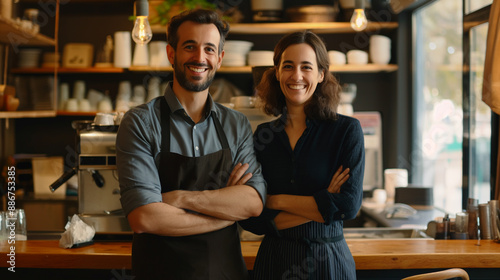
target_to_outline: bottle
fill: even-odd
[[[468,229],[469,239],[477,239],[478,237],[478,199],[469,198],[468,201],[467,212],[469,215]]]
[[[446,214],[444,218],[443,219],[443,239],[449,239],[450,235],[450,223],[449,214]]]

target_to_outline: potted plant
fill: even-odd
[[[219,7],[215,4],[207,0],[165,0],[161,1],[150,1],[150,23],[153,24],[167,25],[171,17],[172,17],[186,10],[199,9],[197,8],[216,10],[223,18],[225,20],[229,22],[237,22],[241,21],[242,15],[240,11],[235,7],[231,7],[228,9],[224,9],[224,7]]]

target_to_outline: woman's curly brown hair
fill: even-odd
[[[305,43],[311,46],[316,54],[317,62],[319,70],[324,72],[324,78],[323,82],[319,83],[314,93],[311,98],[305,105],[304,110],[308,118],[319,120],[332,120],[336,119],[337,113],[337,109],[340,99],[341,88],[339,83],[329,70],[329,56],[325,45],[322,39],[311,31],[302,31],[289,34],[285,36],[279,41],[274,50],[274,66],[264,72],[262,79],[256,88],[257,93],[264,103],[264,110],[266,114],[277,116],[285,112],[286,108],[285,97],[281,90],[279,81],[276,78],[276,72],[279,67],[282,55],[286,48],[291,45]]]

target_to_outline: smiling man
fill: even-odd
[[[247,279],[248,274],[242,257],[236,221],[259,215],[262,211],[266,195],[266,185],[254,153],[251,126],[244,115],[214,102],[209,93],[209,88],[224,56],[223,46],[229,27],[214,11],[196,10],[173,17],[169,25],[167,53],[174,70],[173,81],[169,83],[164,95],[128,111],[121,122],[117,137],[117,163],[121,192],[122,205],[134,234],[132,253],[132,270],[137,279]]]

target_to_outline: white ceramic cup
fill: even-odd
[[[113,108],[111,100],[110,101],[109,97],[105,97],[100,101],[99,102],[97,107],[97,111],[102,112],[109,112],[113,111]]]
[[[130,81],[121,81],[119,84],[118,94],[116,98],[116,100],[122,100],[128,102],[129,102],[132,96],[132,87]]]
[[[87,112],[91,111],[91,107],[90,103],[88,99],[82,99],[80,100],[79,101],[79,111],[86,112]]]
[[[85,98],[85,92],[86,90],[84,81],[78,80],[79,81],[75,81],[73,91],[73,98],[79,100],[81,100]]]
[[[149,66],[154,67],[166,67],[171,66],[166,53],[167,43],[166,41],[154,41],[149,43],[149,51],[150,57]]]
[[[131,63],[131,33],[128,31],[120,31],[114,33],[114,47],[115,45],[114,54],[114,66],[120,68],[126,68],[130,67]]]
[[[329,51],[328,53],[331,66],[332,65],[345,65],[346,63],[346,56],[343,52],[337,51]]]
[[[73,98],[66,100],[66,104],[65,106],[67,111],[75,112],[79,110],[78,101],[77,99]]]
[[[357,65],[363,65],[368,63],[368,53],[364,51],[358,50],[349,50],[351,51],[347,52],[347,60],[348,64]]]
[[[149,54],[148,45],[144,45],[136,44],[134,50],[134,52],[132,64],[134,66],[148,66],[149,64]]]
[[[370,57],[371,61],[376,64],[388,64],[391,58],[391,39],[385,36],[379,35],[372,35],[370,38],[370,45],[369,49]]]
[[[387,194],[386,190],[382,189],[374,189],[373,192],[372,197],[374,202],[378,204],[385,204],[385,203],[387,199]]]
[[[66,103],[69,98],[69,85],[66,83],[62,83],[60,86],[59,97],[59,101],[58,99],[59,104],[58,106],[59,110],[65,110]]]
[[[398,187],[407,187],[408,185],[408,171],[405,169],[388,169],[384,170],[384,187],[387,193],[387,199],[389,200],[393,200],[395,196],[395,188]]]

